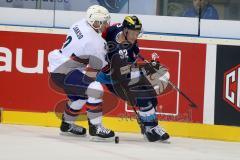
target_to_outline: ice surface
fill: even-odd
[[[122,160],[126,159],[129,160],[149,160],[153,159],[166,160],[240,160],[240,143],[206,140],[173,137],[170,139],[170,143],[154,143],[146,142],[140,134],[118,133],[117,134],[120,138],[120,143],[116,144],[113,142],[95,142],[89,141],[89,137],[76,137],[59,135],[59,129],[57,128],[13,125],[0,124],[0,159],[3,160],[58,160]]]

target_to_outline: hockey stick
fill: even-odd
[[[137,122],[141,130],[141,133],[144,134],[145,130],[143,122],[142,122],[140,117],[135,107],[133,105],[132,108],[136,116]],[[128,97],[128,95],[124,87],[120,84],[119,84],[122,89],[122,90],[127,97]]]
[[[137,122],[139,125],[141,129],[141,133],[144,134],[145,130],[144,125],[141,120],[139,115],[134,106],[132,107],[137,117],[135,118],[137,118]]]
[[[177,91],[189,102],[191,103],[189,104],[192,108],[196,108],[197,107],[196,103],[195,103],[183,92],[173,83],[169,80],[168,80],[164,77],[162,77],[166,79],[163,79],[167,82]],[[151,67],[153,66],[150,66],[150,62],[143,57],[142,56],[139,52],[137,55],[138,58],[145,62]],[[159,72],[157,69],[153,68],[156,72]],[[152,59],[154,59],[155,62],[156,57]]]

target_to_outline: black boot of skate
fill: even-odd
[[[161,141],[165,141],[170,138],[169,134],[162,128],[161,127],[157,125],[158,126],[152,127],[148,126],[145,128],[145,132],[144,134],[148,140],[150,142]]]
[[[139,118],[140,116],[139,123],[140,121],[142,125],[139,126],[141,126],[141,130],[143,134],[147,139],[150,142],[160,141],[164,141],[170,138],[169,134],[161,127],[158,125],[158,121],[155,108],[154,107],[149,110],[143,110],[139,111]]]
[[[91,124],[90,121],[88,121],[89,125],[89,132],[90,136],[103,138],[104,139],[111,138],[115,136],[115,135],[114,131],[113,131],[102,126],[102,124],[96,125]]]
[[[62,133],[67,133],[68,135],[68,133],[78,136],[85,136],[86,134],[86,129],[84,127],[76,125],[77,124],[68,123],[64,121],[62,121],[60,128],[60,129]]]

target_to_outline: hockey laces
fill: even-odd
[[[97,128],[97,133],[103,133],[107,134],[111,131],[110,130],[106,128],[101,125],[100,124]]]
[[[161,136],[165,133],[164,129],[158,126],[156,126],[153,128],[151,129],[156,131],[155,132]]]
[[[73,130],[78,132],[82,132],[83,130],[83,128],[74,124],[72,124],[70,130]]]

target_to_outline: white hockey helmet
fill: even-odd
[[[86,18],[88,22],[93,28],[98,29],[100,28],[95,28],[93,25],[94,22],[96,21],[100,23],[101,26],[103,23],[107,23],[109,24],[111,19],[110,15],[107,9],[99,5],[94,5],[90,6],[87,10],[87,18]]]

